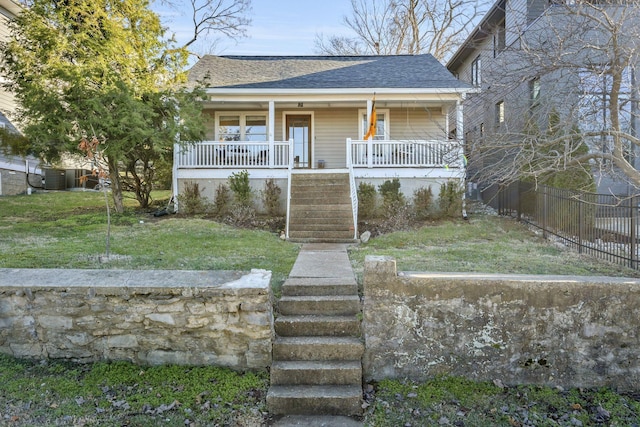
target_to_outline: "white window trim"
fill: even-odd
[[[264,116],[265,118],[266,133],[265,134],[265,142],[269,142],[269,116],[268,112],[264,111],[216,111],[215,116],[215,121],[214,140],[219,142],[220,135],[219,137],[220,119],[221,116],[240,116],[240,141],[246,141],[246,116]]]
[[[376,108],[377,114],[384,113],[384,123],[385,131],[384,140],[390,140],[390,109],[380,109]],[[364,130],[361,125],[361,119],[363,115],[367,116],[367,109],[358,109],[358,124],[359,140],[363,140],[365,134]]]

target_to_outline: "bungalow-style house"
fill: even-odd
[[[209,56],[203,57],[189,72],[189,82],[205,85],[207,97],[203,110],[210,120],[208,140],[174,148],[174,192],[176,197],[188,183],[197,183],[204,196],[213,200],[217,186],[228,181],[230,175],[247,170],[253,190],[263,190],[265,181],[271,178],[282,190],[282,207],[287,213],[287,238],[306,240],[357,240],[357,187],[362,181],[378,186],[387,180],[400,179],[402,193],[410,199],[415,189],[432,186],[436,195],[442,183],[452,179],[461,180],[464,175],[461,140],[462,130],[462,100],[472,86],[459,81],[431,55],[367,56],[258,56]],[[375,136],[366,136],[374,117]]]

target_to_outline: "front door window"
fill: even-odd
[[[311,115],[286,115],[286,126],[287,140],[293,139],[293,145],[294,167],[299,168],[307,168],[311,167]]]

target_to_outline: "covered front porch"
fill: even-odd
[[[179,176],[188,169],[220,169],[222,174],[228,174],[229,170],[274,169],[324,169],[330,167],[324,159],[317,159],[314,164],[296,154],[295,139],[287,141],[257,142],[244,141],[230,142],[203,141],[199,143],[182,146],[176,145],[175,163]],[[344,144],[344,164],[332,169],[344,169],[419,168],[444,169],[460,167],[461,145],[458,141],[444,140],[354,140],[347,138]]]

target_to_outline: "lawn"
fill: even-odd
[[[473,272],[516,274],[551,274],[568,275],[640,277],[640,272],[623,266],[589,256],[582,255],[559,244],[554,244],[544,239],[513,219],[489,215],[471,215],[468,221],[444,221],[425,225],[419,228],[382,235],[368,242],[350,249],[350,257],[356,273],[360,276],[366,255],[383,255],[395,257],[399,271]]]
[[[151,213],[167,203],[169,192],[154,193],[155,206],[146,212],[137,208],[134,199],[127,199],[125,214],[113,214],[110,241],[113,258],[103,263],[107,225],[103,193],[91,191],[79,192],[39,192],[29,195],[0,198],[0,268],[194,269],[245,270],[260,268],[273,271],[272,285],[276,294],[292,267],[301,246],[281,240],[275,232],[235,228],[204,217],[164,216],[155,218]],[[268,373],[240,373],[214,367],[143,367],[121,362],[81,365],[56,361],[24,361],[0,354],[0,425],[16,426],[53,425],[83,426],[88,425],[183,426],[187,425],[254,426],[267,425],[265,397],[268,386]],[[366,426],[640,426],[640,395],[616,393],[610,390],[569,390],[530,386],[506,387],[499,382],[479,383],[459,378],[437,378],[422,384],[392,380],[366,386],[367,407],[364,420]],[[387,255],[395,257],[400,271],[466,271],[508,273],[600,275],[640,277],[637,271],[580,255],[545,241],[512,219],[472,214],[469,221],[446,221],[429,223],[410,231],[392,233],[371,239],[368,243],[350,247],[349,252],[356,274],[361,276],[365,255]]]
[[[0,268],[10,268],[153,269],[232,270],[249,271],[254,268],[272,270],[272,286],[277,291],[290,271],[299,251],[299,245],[282,241],[276,234],[266,231],[235,228],[209,219],[171,215],[155,217],[152,212],[165,205],[169,196],[168,192],[152,193],[156,201],[154,207],[146,211],[138,209],[135,200],[127,199],[125,213],[111,215],[110,252],[109,262],[103,262],[106,249],[107,218],[104,194],[94,191],[69,191],[65,192],[49,192],[0,198]]]

